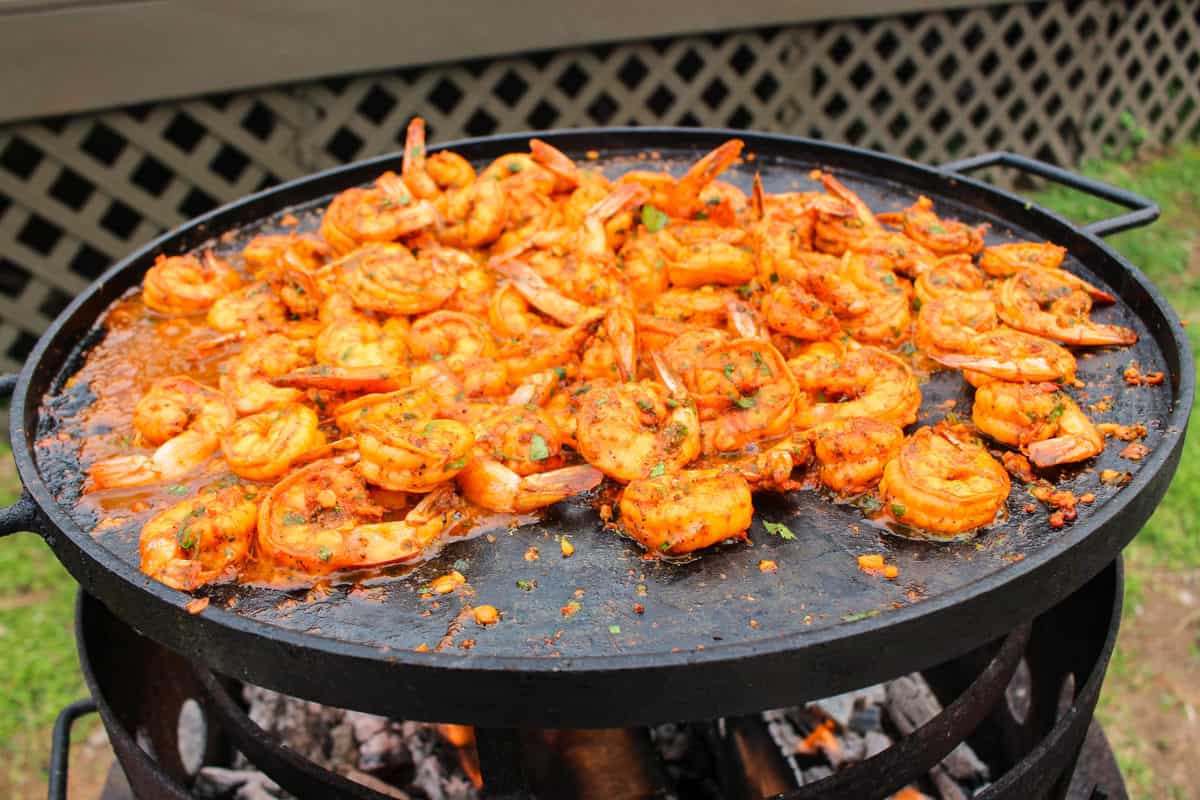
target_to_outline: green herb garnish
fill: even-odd
[[[317,557],[323,562],[328,562],[331,558],[333,554],[331,549],[323,545],[317,548]]]
[[[764,521],[763,524],[768,533],[778,536],[785,540],[796,540],[795,534],[791,531],[789,527],[781,523],[775,523],[768,521]]]
[[[288,525],[297,525],[307,523],[307,517],[294,511],[289,511],[284,513],[282,520],[283,524]]]
[[[548,459],[550,456],[547,443],[542,435],[534,433],[531,438],[529,456],[531,461],[542,461]]]
[[[669,218],[667,214],[652,205],[648,204],[642,207],[641,220],[649,232],[654,233],[659,231],[666,227],[669,223]]]
[[[649,473],[649,477],[659,477],[665,473],[665,463],[660,461],[653,466]]]

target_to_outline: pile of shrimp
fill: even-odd
[[[984,244],[983,229],[939,217],[924,196],[906,210],[877,215],[831,174],[811,174],[824,191],[767,194],[757,176],[751,195],[717,177],[740,158],[744,143],[732,139],[699,159],[682,177],[639,169],[609,180],[538,139],[480,170],[452,151],[426,154],[424,124],[417,118],[408,129],[402,170],[333,197],[316,233],[259,236],[229,261],[213,254],[161,256],[145,276],[140,300],[155,314],[207,326],[213,346],[229,349],[215,386],[182,374],[158,380],[135,405],[130,428],[137,448],[90,464],[88,491],[161,486],[201,471],[235,476],[165,508],[142,528],[142,571],[178,589],[234,578],[254,558],[314,576],[422,560],[482,513],[529,513],[606,484],[615,503],[600,513],[654,555],[676,556],[747,536],[754,494],[817,486],[906,528],[936,540],[961,537],[998,521],[1010,492],[1010,476],[980,435],[1044,468],[1092,458],[1104,448],[1103,437],[1068,394],[1077,366],[1069,347],[1128,345],[1135,333],[1090,319],[1092,304],[1114,298],[1061,268],[1065,250],[1049,243]],[[977,390],[971,425],[956,419],[915,427],[922,398],[915,362],[960,372]]]

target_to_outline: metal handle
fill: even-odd
[[[69,763],[70,735],[72,725],[78,718],[97,711],[97,705],[90,697],[68,705],[57,717],[52,734],[52,748],[50,758],[48,788],[48,800],[67,800],[67,775]]]
[[[946,172],[966,173],[977,169],[995,166],[1006,166],[1039,176],[1076,190],[1128,208],[1129,212],[1082,226],[1085,232],[1098,236],[1104,236],[1148,224],[1159,218],[1160,210],[1157,204],[1142,196],[1103,182],[1091,179],[1054,165],[1036,159],[998,150],[944,164],[939,168]]]
[[[26,491],[14,504],[0,509],[0,537],[15,532],[33,530],[37,517],[37,504]],[[15,389],[19,376],[15,374],[0,376],[0,399],[10,397]]]

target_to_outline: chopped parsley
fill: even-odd
[[[166,491],[173,495],[180,496],[184,495],[188,493],[188,486],[181,484],[166,486]]]
[[[881,502],[872,495],[865,496],[861,502],[861,508],[868,516],[881,510],[882,506]]]
[[[423,436],[429,437],[436,429],[437,425],[436,421],[431,421],[426,424],[423,430]]]
[[[929,226],[929,231],[934,234],[937,235],[945,234],[947,231],[943,225],[935,223]]]
[[[516,586],[520,589],[527,592],[531,591],[536,588],[537,584],[536,580],[516,580]]]
[[[450,469],[461,469],[465,467],[467,463],[467,459],[465,457],[461,457],[449,463],[447,466]]]
[[[317,557],[323,562],[328,562],[331,558],[333,554],[331,549],[323,545],[317,548]]]
[[[643,223],[649,232],[654,233],[659,231],[666,227],[669,223],[669,219],[668,215],[653,205],[647,204],[642,207],[641,217]]]
[[[654,412],[654,405],[650,401],[643,399],[636,400],[636,404],[641,411],[648,413]]]
[[[541,434],[534,433],[531,438],[529,456],[531,461],[542,461],[549,458],[550,454],[546,440]]]
[[[664,541],[661,545],[659,549],[663,552],[668,551],[671,547],[671,543],[668,541]]]
[[[564,367],[560,366],[552,367],[552,370],[560,381],[566,378],[566,371]]]
[[[748,409],[756,406],[756,401],[753,397],[747,396],[740,396],[735,401],[735,405],[743,409]]]
[[[608,626],[608,632],[613,635],[621,634],[621,629],[619,625],[613,624]]]
[[[1048,422],[1053,422],[1059,419],[1065,411],[1065,404],[1059,399],[1047,416]]]
[[[584,394],[588,392],[591,388],[590,384],[586,384],[572,391],[572,396],[579,396]]]
[[[519,161],[514,160],[508,162],[506,166],[510,173],[517,173],[521,171],[525,166]]]
[[[284,525],[297,525],[307,523],[307,517],[294,511],[288,511],[283,514],[282,521]]]
[[[652,467],[649,473],[649,477],[657,477],[662,476],[665,472],[665,463],[660,461]]]
[[[785,540],[795,540],[796,536],[787,525],[780,523],[775,523],[768,521],[764,521],[763,524],[768,533],[778,536]]]
[[[891,513],[897,517],[903,517],[905,514],[907,509],[903,504],[897,503],[893,503],[891,506]]]

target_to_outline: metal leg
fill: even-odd
[[[521,756],[520,739],[516,729],[476,727],[475,732],[476,742],[484,785],[484,796],[489,800],[534,800]]]

